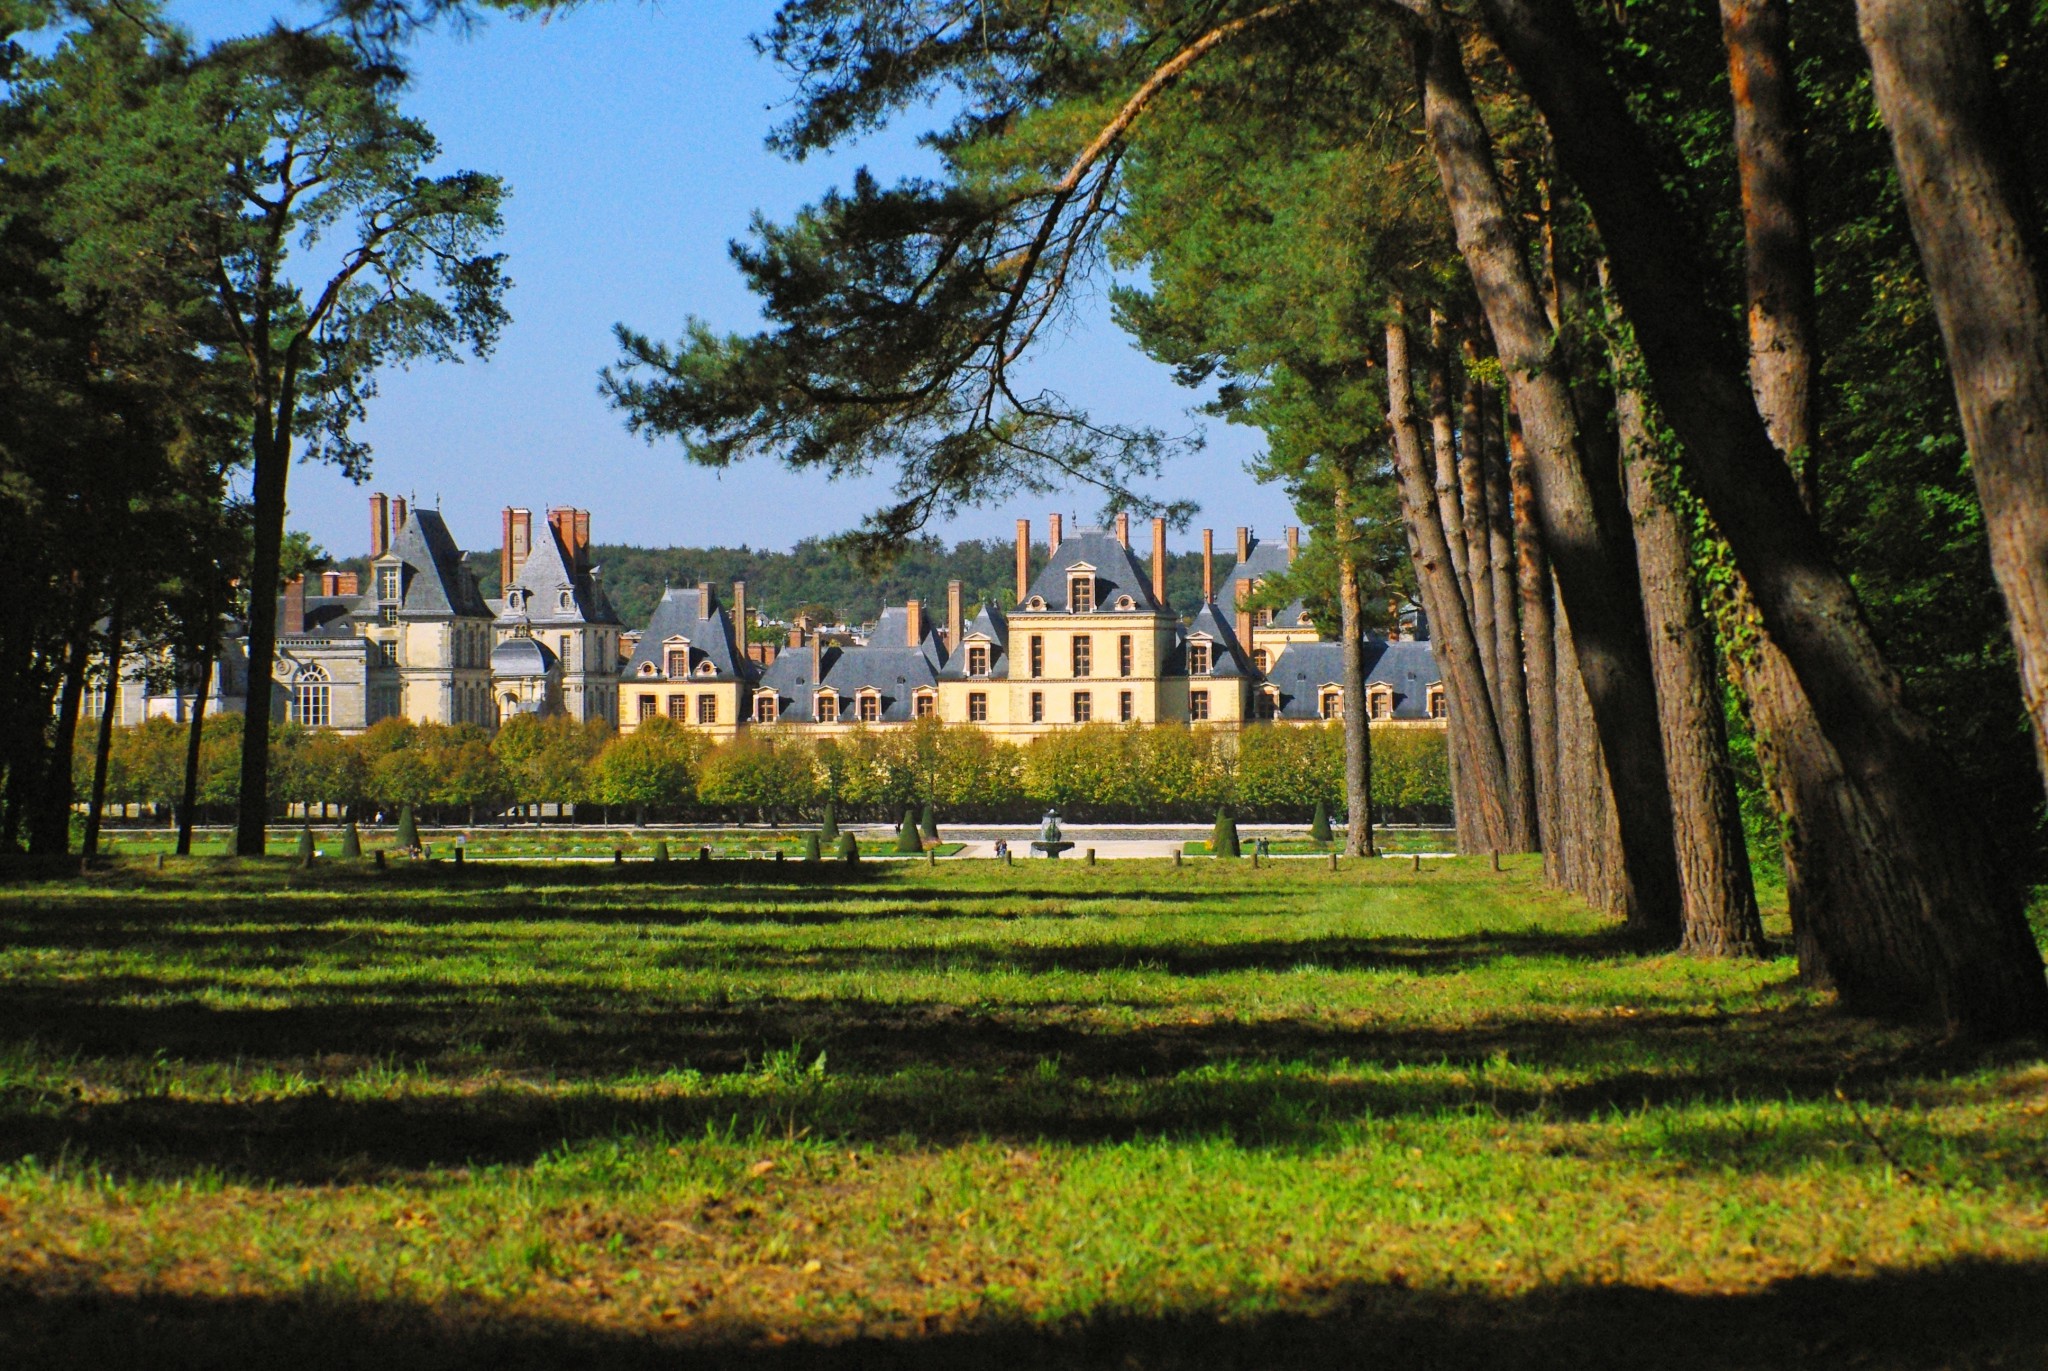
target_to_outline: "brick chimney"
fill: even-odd
[[[744,579],[737,579],[732,584],[733,623],[734,635],[745,654],[748,643],[747,620],[746,583]]]
[[[716,605],[713,593],[713,584],[708,581],[698,583],[696,588],[699,596],[699,610],[701,617],[709,619],[715,611]]]
[[[370,519],[371,526],[370,557],[374,559],[383,555],[389,546],[390,513],[388,496],[382,493],[374,493],[369,496]]]
[[[1057,513],[1051,513],[1048,518],[1048,527],[1049,547],[1051,552],[1056,554],[1062,540],[1062,516]]]
[[[1166,520],[1162,517],[1153,517],[1152,522],[1152,541],[1151,568],[1153,597],[1162,607],[1166,602],[1166,579],[1167,565],[1166,542]]]
[[[574,514],[575,560],[574,569],[577,573],[587,573],[590,566],[590,511],[578,508]]]
[[[923,619],[922,604],[920,600],[913,598],[906,602],[906,647],[917,648],[922,641]]]
[[[1247,577],[1237,580],[1235,588],[1235,632],[1241,646],[1248,654],[1251,649],[1252,613],[1248,605],[1252,589],[1251,579]]]
[[[1129,514],[1125,512],[1120,512],[1116,515],[1115,524],[1116,537],[1120,545],[1127,550],[1130,546],[1129,525]]]
[[[804,631],[800,625],[792,625],[788,632],[786,645],[791,648],[800,647],[804,645],[805,638]]]
[[[390,534],[393,541],[407,523],[407,504],[403,498],[394,496],[390,502],[391,517]]]
[[[949,654],[959,650],[964,630],[963,613],[963,583],[956,579],[948,581],[948,608],[946,630],[946,649]]]
[[[1203,604],[1212,604],[1214,599],[1214,565],[1213,530],[1205,528],[1202,533],[1203,585]]]
[[[1245,526],[1238,526],[1236,530],[1236,560],[1239,565],[1243,564],[1248,558],[1251,546],[1251,530]]]
[[[1028,595],[1030,578],[1030,520],[1019,518],[1016,522],[1016,603],[1021,606]]]
[[[506,532],[506,554],[501,561],[501,569],[507,572],[502,583],[508,587],[520,574],[531,551],[532,543],[532,513],[529,509],[513,507],[507,511]]]
[[[1285,530],[1285,537],[1289,566],[1293,564],[1299,556],[1300,548],[1300,529],[1296,526],[1288,526]]]
[[[811,681],[814,686],[822,683],[822,635],[814,629],[808,636],[811,658]]]
[[[283,610],[277,631],[284,636],[301,636],[306,630],[306,588],[304,575],[292,577],[285,587]]]
[[[509,587],[514,578],[513,557],[513,528],[514,510],[509,506],[501,508],[500,588]]]
[[[332,597],[341,593],[339,589],[342,573],[335,570],[324,570],[321,575],[321,596],[326,597]]]

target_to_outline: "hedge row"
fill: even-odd
[[[630,735],[613,736],[601,726],[520,717],[493,735],[475,726],[418,725],[389,719],[356,736],[287,727],[279,730],[272,749],[272,793],[278,804],[330,804],[360,812],[409,806],[474,820],[529,806],[572,804],[646,817],[793,820],[815,817],[830,798],[843,818],[898,819],[906,806],[930,801],[951,820],[1033,819],[1048,806],[1075,820],[1206,820],[1225,807],[1246,818],[1305,820],[1320,801],[1335,815],[1343,812],[1342,735],[1339,725],[1253,726],[1240,734],[1172,726],[1095,724],[1051,734],[1019,746],[974,729],[926,721],[901,729],[854,731],[828,739],[763,729],[715,748],[701,735],[657,718]],[[1442,820],[1450,807],[1445,735],[1436,729],[1382,728],[1373,731],[1374,801],[1389,820]],[[169,808],[182,787],[186,735],[182,725],[157,720],[117,734],[109,775],[109,800]],[[232,715],[208,724],[202,757],[201,804],[221,809],[234,803],[240,720]]]

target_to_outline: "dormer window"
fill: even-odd
[[[717,669],[714,663],[708,659],[701,662],[696,669],[696,674],[705,677],[716,675]]]
[[[378,568],[377,577],[378,599],[384,601],[395,601],[401,598],[402,590],[402,569],[399,565]]]
[[[756,695],[754,701],[754,720],[759,723],[773,723],[777,721],[779,700],[773,691],[765,691]]]
[[[688,674],[688,664],[689,652],[687,647],[673,647],[668,649],[666,655],[667,675],[675,678]]]
[[[651,661],[647,661],[642,663],[639,669],[639,675],[646,677],[650,677],[656,674],[657,669],[655,663]]]
[[[921,689],[914,695],[913,706],[913,716],[919,719],[927,719],[936,717],[936,696],[930,689]]]
[[[1136,602],[1129,594],[1118,596],[1113,607],[1118,611],[1131,611],[1136,609]]]
[[[559,608],[570,611],[574,606],[573,593],[566,589],[559,592],[558,601]]]
[[[972,676],[985,676],[989,674],[990,666],[990,648],[984,644],[969,644],[967,651],[967,673]]]
[[[1252,655],[1253,664],[1257,671],[1263,674],[1269,670],[1270,664],[1270,653],[1265,649],[1255,649]]]
[[[1070,575],[1068,586],[1068,608],[1071,613],[1091,613],[1096,607],[1096,588],[1094,572],[1090,570],[1076,570]]]
[[[1343,699],[1341,689],[1333,686],[1325,686],[1320,693],[1319,708],[1320,717],[1326,720],[1337,720],[1343,718]]]
[[[817,722],[823,724],[836,724],[839,719],[839,701],[835,692],[821,691],[816,695],[814,713]]]
[[[1447,717],[1444,688],[1440,685],[1434,685],[1429,688],[1427,695],[1427,713],[1433,719],[1441,719]]]
[[[878,692],[870,688],[862,691],[857,698],[857,719],[863,723],[872,723],[879,722],[881,717],[881,699]]]
[[[1383,685],[1371,688],[1368,695],[1370,717],[1379,720],[1389,719],[1393,711],[1393,694],[1390,688]]]
[[[516,588],[507,591],[507,608],[511,610],[518,610],[523,608],[525,600],[524,592]]]
[[[1188,652],[1189,674],[1194,675],[1209,675],[1212,669],[1212,643],[1198,639],[1190,641]]]
[[[1025,604],[1026,611],[1041,612],[1046,609],[1046,603],[1042,596],[1033,595],[1028,598]]]

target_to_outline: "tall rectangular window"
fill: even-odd
[[[1031,679],[1041,678],[1044,674],[1044,640],[1042,635],[1034,634],[1029,636],[1029,667]]]
[[[921,692],[915,696],[913,704],[914,718],[925,719],[935,717],[935,697],[927,692]]]
[[[658,709],[657,696],[650,694],[642,694],[638,697],[637,720],[645,721],[656,717]]]
[[[778,710],[778,697],[772,694],[762,694],[755,697],[754,706],[754,717],[757,722],[772,723],[776,721]]]
[[[1210,642],[1205,641],[1191,641],[1188,650],[1188,667],[1190,675],[1208,675],[1211,670],[1212,655]]]
[[[330,688],[326,683],[313,684],[300,684],[295,687],[293,715],[294,721],[306,727],[326,727],[330,720]]]
[[[980,644],[973,644],[968,647],[967,662],[967,671],[970,676],[987,676],[990,668],[990,656],[988,646]]]
[[[822,693],[816,697],[816,722],[829,724],[838,722],[838,697],[831,693]]]
[[[572,635],[562,634],[558,636],[558,660],[565,671],[570,669]]]
[[[859,720],[866,723],[879,722],[881,710],[879,696],[869,692],[858,697],[857,714]]]
[[[968,718],[970,722],[987,722],[987,703],[988,698],[985,692],[971,692],[968,697]]]
[[[397,566],[378,568],[377,575],[378,599],[382,601],[395,601],[401,598],[401,568]]]
[[[1091,574],[1079,574],[1070,578],[1069,593],[1069,610],[1075,613],[1091,613],[1095,607],[1095,579]]]
[[[1204,690],[1193,690],[1189,696],[1189,716],[1192,721],[1201,721],[1209,719],[1210,715],[1209,691]]]
[[[1034,723],[1040,723],[1044,721],[1044,696],[1042,692],[1035,691],[1030,693],[1029,707],[1030,721]]]
[[[1119,636],[1119,675],[1128,678],[1134,673],[1134,641],[1132,635],[1124,634]]]
[[[1092,698],[1090,692],[1080,691],[1074,693],[1072,702],[1073,722],[1084,723],[1092,721]]]
[[[668,717],[673,721],[679,723],[687,723],[687,696],[680,694],[673,694],[668,697],[667,708]]]
[[[673,678],[681,678],[688,674],[688,648],[670,648],[666,654],[666,674]]]
[[[1072,641],[1071,657],[1072,663],[1072,675],[1078,679],[1092,675],[1092,638],[1078,634]]]
[[[377,665],[384,667],[396,666],[398,662],[398,643],[394,640],[377,640],[375,645]]]
[[[1131,722],[1134,716],[1134,701],[1133,692],[1126,690],[1119,693],[1119,721],[1124,722]]]
[[[717,697],[712,694],[700,694],[697,698],[696,713],[698,725],[715,725],[718,720]]]
[[[1327,720],[1341,719],[1343,715],[1341,690],[1327,689],[1322,692],[1320,697],[1321,707],[1320,712],[1322,717]]]

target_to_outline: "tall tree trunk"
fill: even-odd
[[[1577,415],[1558,363],[1556,341],[1495,173],[1490,141],[1472,97],[1455,33],[1441,20],[1419,38],[1425,121],[1459,244],[1501,358],[1529,450],[1546,550],[1574,635],[1574,645],[1619,811],[1622,845],[1616,873],[1625,886],[1626,924],[1645,943],[1676,946],[1681,930],[1677,873],[1649,659],[1626,513],[1619,496],[1619,475],[1591,471],[1581,447]],[[1604,488],[1612,485],[1614,510],[1607,510]]]
[[[1682,949],[1715,956],[1761,956],[1765,948],[1736,792],[1728,756],[1718,654],[1691,585],[1689,540],[1659,479],[1670,479],[1654,451],[1644,397],[1628,385],[1618,393],[1618,413],[1628,498],[1636,526],[1636,541],[1671,797],[1685,921]]]
[[[1558,838],[1557,785],[1558,749],[1556,690],[1555,633],[1550,575],[1542,547],[1533,478],[1518,421],[1511,421],[1508,432],[1517,582],[1521,611],[1521,640],[1525,670],[1531,768],[1534,786],[1538,846],[1545,852],[1546,877],[1555,883],[1559,877],[1550,854]]]
[[[248,599],[248,670],[241,758],[235,852],[242,856],[262,856],[265,850],[269,806],[268,775],[275,669],[277,609],[290,440],[273,438],[266,418],[260,419],[253,474],[253,550]]]
[[[95,742],[95,759],[82,850],[83,856],[89,859],[97,856],[104,813],[104,804],[115,722],[119,706],[120,679],[124,637],[121,606],[117,600],[111,612],[107,637],[107,674],[103,708]]]
[[[1366,698],[1363,607],[1356,553],[1357,536],[1349,504],[1349,483],[1340,482],[1335,497],[1334,535],[1337,541],[1342,668],[1341,691],[1343,719],[1346,810],[1345,855],[1365,857],[1376,856],[1373,821],[1369,704]]]
[[[1938,1018],[1953,1029],[1996,1038],[2048,1029],[2048,983],[2016,889],[1970,818],[1971,805],[1905,703],[1846,578],[1835,565],[1759,415],[1737,349],[1708,307],[1702,253],[1658,180],[1647,147],[1566,0],[1479,0],[1490,28],[1546,118],[1559,158],[1593,212],[1612,267],[1618,301],[1634,324],[1656,402],[1683,442],[1687,469],[1753,595],[1764,626],[1789,662],[1844,775],[1825,820],[1841,841],[1840,869],[1808,872],[1809,884],[1845,901],[1843,921],[1825,926],[1844,938],[1825,953],[1845,1005],[1892,1018]]]
[[[1449,400],[1448,326],[1444,316],[1433,308],[1430,315],[1432,360],[1428,386],[1435,497],[1455,573],[1464,587],[1475,621],[1482,617],[1470,593],[1473,516],[1462,485],[1456,431]]]
[[[31,854],[58,855],[68,852],[71,811],[74,799],[72,756],[83,695],[85,670],[90,652],[90,623],[82,621],[75,626],[65,647],[66,657],[50,751],[42,760],[42,775],[29,817]]]
[[[1510,787],[1510,824],[1519,851],[1537,851],[1540,840],[1527,704],[1527,688],[1519,625],[1513,503],[1506,457],[1501,440],[1499,398],[1491,386],[1481,387],[1479,433],[1495,623],[1496,702]]]
[[[200,648],[198,681],[187,735],[175,854],[182,856],[190,856],[202,755],[204,721],[215,663],[216,648],[210,638]]]
[[[1987,528],[1993,570],[2005,599],[2040,768],[2048,778],[2048,282],[2044,282],[2041,230],[2017,156],[2022,143],[2003,106],[1992,65],[1992,45],[1980,0],[1858,0],[1859,29],[1872,66],[1876,97],[1890,133],[1904,197],[1947,352],[1952,380]]]
[[[1391,311],[1386,329],[1389,411],[1404,515],[1426,611],[1430,617],[1448,694],[1451,735],[1474,808],[1472,832],[1487,846],[1498,849],[1508,847],[1506,766],[1498,742],[1498,731],[1473,629],[1450,560],[1447,535],[1438,518],[1413,401],[1407,328],[1398,306]]]
[[[1593,725],[1593,707],[1577,654],[1577,636],[1572,632],[1568,611],[1561,603],[1555,612],[1557,716],[1559,723],[1559,763],[1558,767],[1562,884],[1598,910],[1625,916],[1629,894],[1621,873],[1621,834],[1610,779],[1597,730]]]

